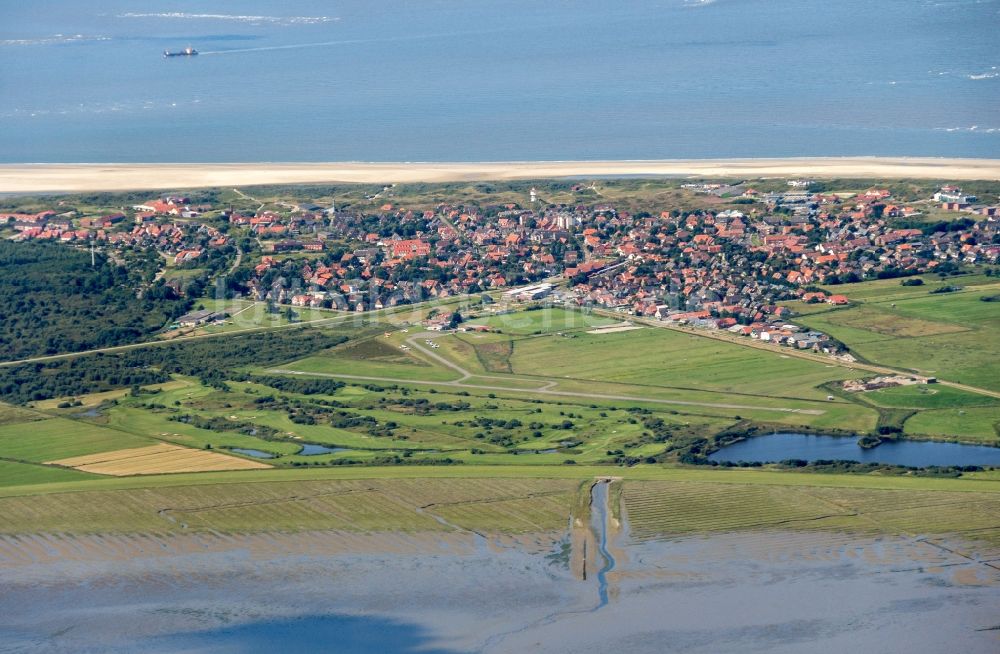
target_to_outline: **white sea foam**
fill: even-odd
[[[116,16],[120,18],[156,18],[210,20],[220,20],[256,24],[267,23],[279,25],[305,25],[326,23],[341,20],[337,17],[321,16],[274,16],[252,15],[218,14],[207,14],[180,12],[165,12],[153,13],[127,12]]]
[[[935,131],[942,131],[951,133],[958,132],[963,132],[984,133],[989,134],[1000,133],[1000,127],[982,127],[978,125],[974,125],[966,127],[941,127],[935,128]]]
[[[71,115],[90,114],[94,115],[120,112],[129,113],[140,111],[158,110],[162,111],[179,107],[192,107],[201,103],[201,98],[195,97],[176,100],[130,100],[106,102],[92,102],[53,107],[17,107],[10,109],[0,110],[0,119],[24,118],[28,117],[33,118],[56,115]]]
[[[22,39],[4,39],[0,40],[0,46],[21,46],[46,45],[77,42],[100,41],[106,41],[111,40],[111,37],[105,36],[96,36],[79,34],[71,35],[56,34],[51,36],[45,37]]]

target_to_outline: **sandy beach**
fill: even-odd
[[[848,177],[881,179],[910,178],[952,180],[1000,180],[1000,159],[843,157],[839,158],[718,159],[625,161],[564,161],[455,163],[409,162],[383,163],[349,162],[314,163],[114,164],[0,164],[0,193],[70,192],[184,188],[306,183],[400,183],[613,176],[767,177],[802,176],[816,178]]]

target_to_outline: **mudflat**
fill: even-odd
[[[1000,604],[1000,571],[928,542],[900,537],[865,537],[842,533],[765,531],[642,541],[629,537],[626,524],[609,532],[608,548],[616,564],[607,574],[608,603],[603,605],[597,574],[580,578],[567,562],[565,543],[545,534],[515,539],[470,534],[305,532],[296,534],[8,536],[0,538],[0,649],[41,648],[47,651],[198,651],[226,647],[242,651],[267,651],[279,638],[286,651],[310,651],[336,638],[341,651],[434,652],[598,652],[613,649],[632,652],[827,652],[884,650],[888,643],[901,652],[994,652],[1000,642],[995,608]]]

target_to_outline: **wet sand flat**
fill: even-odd
[[[1000,180],[1000,159],[964,159],[901,157],[818,157],[812,158],[699,159],[631,161],[529,161],[491,162],[366,162],[217,164],[0,164],[0,193],[18,193],[129,190],[333,182],[352,183],[378,183],[447,182],[568,177],[631,176],[690,176],[703,177],[786,176],[944,179],[955,180]]]
[[[151,651],[204,650],[263,651],[268,637],[281,633],[287,651],[313,651],[346,630],[362,639],[398,632],[398,641],[377,643],[379,651],[409,651],[418,646],[433,652],[839,652],[846,651],[995,652],[1000,638],[1000,568],[958,542],[814,532],[725,533],[654,541],[634,541],[625,525],[607,535],[616,564],[607,574],[609,603],[601,607],[597,578],[580,579],[570,572],[565,533],[514,538],[464,533],[363,534],[339,532],[90,536],[24,535],[0,538],[0,649],[35,651]]]

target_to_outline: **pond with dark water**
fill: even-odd
[[[725,447],[709,455],[709,460],[717,462],[754,462],[767,463],[793,459],[810,461],[823,460],[849,460],[864,463],[874,463],[916,467],[941,466],[1000,466],[1000,448],[943,442],[903,440],[884,442],[873,448],[865,449],[858,445],[856,438],[850,437],[793,433],[775,433],[750,438]]]
[[[312,444],[308,444],[303,444],[300,450],[297,454],[304,456],[310,456],[334,453],[344,451],[348,448],[321,446],[323,445]]]
[[[230,451],[240,454],[257,458],[268,459],[274,458],[277,456],[272,453],[254,449],[246,448],[230,448]]]

